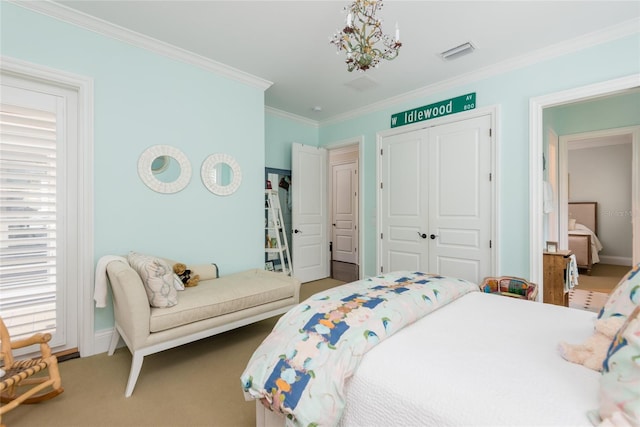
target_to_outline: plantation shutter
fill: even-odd
[[[35,104],[42,105],[42,109],[0,104],[0,313],[13,339],[29,336],[36,332],[46,332],[55,333],[58,323],[59,305],[56,297],[57,277],[57,267],[59,263],[58,242],[58,184],[57,179],[58,159],[57,134],[58,110],[56,97],[39,93]]]

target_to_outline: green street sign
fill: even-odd
[[[476,92],[464,95],[435,103],[391,115],[391,128],[397,127],[436,118],[469,110],[474,109],[476,105]]]

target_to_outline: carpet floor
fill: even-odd
[[[596,263],[598,264],[593,265],[591,275],[587,275],[586,272],[580,271],[578,279],[579,284],[577,289],[608,293],[613,289],[624,275],[630,270],[630,266],[624,266]]]
[[[59,364],[65,392],[51,400],[35,405],[22,405],[3,416],[1,422],[8,427],[75,426],[81,427],[150,426],[188,426],[255,427],[255,403],[244,400],[239,379],[252,353],[272,329],[278,318],[274,317],[257,323],[146,357],[135,389],[131,398],[125,398],[124,393],[131,362],[131,354],[125,346],[117,349],[113,357],[103,353],[88,357],[68,360]],[[581,281],[579,288],[572,292],[570,303],[577,308],[598,311],[603,297],[587,287],[587,281]],[[301,299],[343,283],[333,278],[302,284]],[[609,278],[607,286],[609,292],[628,268],[616,279]],[[592,276],[581,275],[580,279],[587,277],[599,277],[595,267]]]
[[[50,400],[34,405],[22,405],[2,416],[0,423],[10,427],[37,427],[76,426],[80,427],[153,426],[173,426],[255,427],[255,401],[244,401],[240,378],[252,353],[273,328],[278,316],[254,324],[145,357],[141,372],[132,396],[125,399],[124,393],[131,362],[131,354],[126,347],[119,347],[111,357],[104,353],[88,357],[69,360],[59,364],[64,393]],[[301,300],[321,291],[345,283],[334,279],[325,279],[303,284],[301,288]]]

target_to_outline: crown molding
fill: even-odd
[[[299,122],[299,123],[316,128],[320,128],[320,122],[301,116],[271,107],[265,105],[265,113],[287,119]]]
[[[522,68],[567,54],[632,35],[640,32],[640,18],[635,18],[625,22],[574,38],[507,60],[455,77],[438,82],[373,104],[321,121],[319,125],[324,126],[338,123],[400,104],[413,101],[418,98],[422,98],[442,92],[446,90],[472,83],[494,76]]]
[[[8,0],[10,3],[86,29],[150,51],[178,61],[193,65],[228,78],[264,91],[270,87],[273,83],[269,81],[205,57],[156,39],[94,17],[49,0],[26,1]]]
[[[317,121],[266,106],[264,112],[299,122],[316,128],[341,122],[397,105],[409,102],[457,87],[475,82],[537,63],[624,37],[640,32],[640,17],[619,24],[581,36],[511,59],[507,60],[409,92],[392,97],[321,121]],[[49,0],[22,1],[16,0],[5,0],[13,4],[124,42],[182,62],[190,64],[265,91],[274,83],[267,80],[183,49],[94,17]]]

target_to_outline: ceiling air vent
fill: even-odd
[[[443,60],[448,61],[452,60],[471,53],[475,50],[475,46],[470,42],[465,43],[441,53],[439,55]]]

